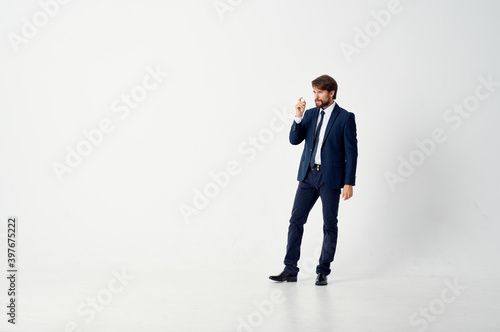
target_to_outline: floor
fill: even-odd
[[[121,331],[237,331],[241,332],[260,331],[439,331],[500,331],[500,287],[497,280],[446,276],[344,275],[330,275],[328,286],[314,286],[315,275],[302,273],[297,283],[279,283],[270,281],[265,273],[213,273],[160,271],[126,271],[118,269],[109,270],[105,277],[90,270],[71,271],[72,278],[51,278],[50,273],[40,273],[37,283],[25,282],[18,300],[19,308],[17,326],[6,326],[3,321],[1,331]]]

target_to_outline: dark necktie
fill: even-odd
[[[315,136],[314,146],[310,162],[310,166],[313,167],[315,163],[315,157],[319,143],[319,136],[325,112],[322,109],[321,114],[321,116],[320,121],[317,128]]]

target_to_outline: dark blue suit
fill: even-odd
[[[301,159],[297,178],[299,183],[294,202],[288,233],[287,252],[285,258],[285,269],[293,274],[298,272],[297,263],[300,257],[300,248],[303,232],[303,226],[306,222],[310,211],[320,196],[322,201],[324,225],[323,230],[324,235],[321,256],[316,271],[318,273],[330,274],[330,264],[334,258],[336,247],[338,230],[337,225],[337,216],[341,189],[346,184],[354,186],[357,162],[357,139],[355,119],[354,114],[347,111],[336,103],[326,126],[324,138],[320,145],[321,149],[321,167],[319,171],[310,167],[312,157],[316,127],[320,109],[314,108],[307,110],[304,114],[302,121],[298,125],[294,120],[292,125],[289,138],[291,144],[297,145],[305,140],[304,148]]]
[[[355,185],[355,177],[357,161],[357,143],[355,117],[354,114],[349,112],[342,108],[336,103],[327,125],[321,151],[321,163],[324,180],[327,186],[331,189],[340,189],[346,184]],[[299,145],[305,138],[305,144],[299,168],[298,177],[298,181],[303,181],[308,171],[312,155],[316,125],[320,108],[314,108],[306,111],[300,125],[294,121],[289,136],[290,143],[294,145]]]

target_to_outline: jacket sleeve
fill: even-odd
[[[309,112],[306,110],[303,117],[301,123],[296,123],[294,119],[291,127],[289,136],[289,140],[292,145],[297,145],[299,144],[305,139],[306,135],[306,127],[307,125]]]
[[[346,164],[345,173],[345,184],[351,185],[355,186],[355,181],[356,173],[358,152],[357,143],[357,137],[356,128],[355,117],[353,113],[351,113],[346,123],[344,130],[344,144]]]

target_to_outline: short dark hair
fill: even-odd
[[[330,92],[335,91],[333,98],[334,99],[336,99],[338,86],[337,83],[331,76],[327,75],[322,75],[312,81],[312,86],[322,90],[326,90]]]

